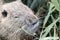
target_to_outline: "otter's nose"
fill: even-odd
[[[32,25],[36,25],[39,21],[40,20],[37,19],[33,20]]]
[[[31,34],[36,33],[34,32],[38,29],[39,23],[40,23],[38,19],[36,19],[32,21],[32,27],[29,27],[30,30],[27,31]]]

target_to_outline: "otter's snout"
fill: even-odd
[[[39,19],[34,19],[36,20],[33,20],[31,29],[28,31],[32,33],[31,34],[35,33],[38,28],[39,24]]]
[[[37,20],[33,20],[32,25],[36,25],[39,21],[39,19],[35,19]]]
[[[26,21],[27,26],[24,27],[24,31],[29,34],[31,35],[36,32],[36,31],[38,28],[39,23],[40,23],[38,18],[36,18],[34,19],[29,21],[29,19],[27,23]],[[30,23],[30,21],[31,21],[31,22]],[[29,23],[28,24],[28,22],[29,22]]]

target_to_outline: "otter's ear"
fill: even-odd
[[[4,0],[0,0],[0,6],[4,4]]]

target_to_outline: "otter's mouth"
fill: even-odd
[[[30,35],[36,35],[34,34],[37,30],[40,22],[38,21],[35,22],[34,22],[31,24],[32,25],[28,27],[24,26],[22,28],[23,31]]]

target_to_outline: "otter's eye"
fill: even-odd
[[[2,13],[3,16],[6,17],[8,13],[6,13],[8,12],[4,10]]]

